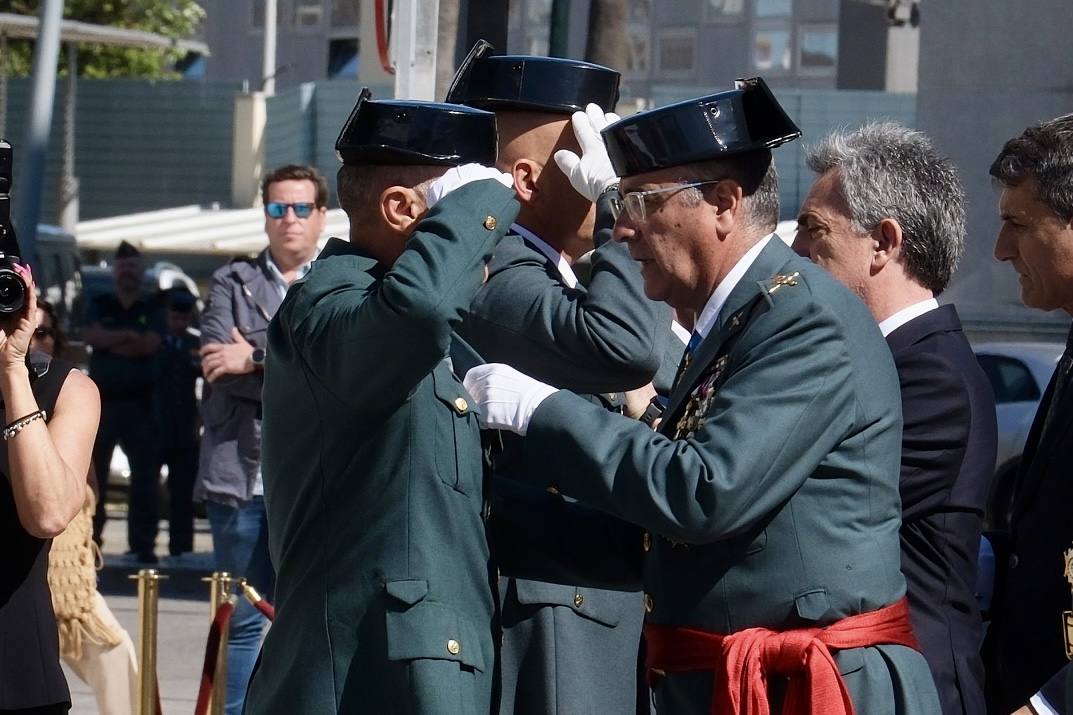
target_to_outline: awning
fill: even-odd
[[[65,19],[61,23],[61,42],[67,42],[148,48],[174,48],[206,56],[210,55],[207,43],[191,40],[171,38],[152,32],[107,26]],[[35,39],[38,34],[39,18],[34,16],[6,13],[0,13],[0,34],[13,38],[22,38]]]
[[[146,253],[209,254],[229,256],[257,253],[267,245],[263,210],[258,207],[246,209],[207,209],[194,205],[79,222],[76,231],[76,238],[79,248],[112,252],[124,239]],[[323,232],[319,240],[320,246],[331,236],[347,239],[349,235],[349,222],[345,213],[340,209],[328,210]]]

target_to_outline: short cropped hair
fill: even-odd
[[[779,219],[779,188],[777,171],[770,150],[756,150],[722,159],[715,159],[688,165],[688,175],[683,174],[683,180],[698,181],[733,179],[742,186],[745,210],[745,220],[756,229],[769,233],[775,230]],[[698,202],[704,187],[689,190]]]
[[[806,151],[806,163],[818,176],[834,170],[838,172],[840,191],[849,208],[850,218],[856,230],[866,234],[887,218],[896,220],[902,229],[906,271],[911,277],[937,295],[947,286],[964,250],[966,233],[965,192],[953,162],[939,154],[926,135],[893,122],[868,123],[853,132],[836,131]]]
[[[262,202],[268,204],[268,189],[271,184],[283,181],[292,180],[298,181],[307,180],[314,184],[316,191],[315,204],[317,208],[323,208],[327,206],[329,195],[327,180],[317,169],[311,166],[291,164],[276,168],[263,177],[261,188]]]
[[[403,186],[412,188],[423,196],[431,182],[443,175],[449,167],[441,166],[409,165],[386,165],[364,166],[342,165],[337,173],[337,189],[340,205],[347,214],[352,224],[365,221],[375,221],[375,213],[380,194],[389,186]]]
[[[1061,219],[1067,223],[1073,221],[1073,114],[1068,114],[1029,127],[1019,137],[1008,140],[992,164],[989,173],[1001,186],[1010,187],[1018,185],[1028,178],[1034,179],[1037,185],[1039,198]]]

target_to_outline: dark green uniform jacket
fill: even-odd
[[[647,384],[658,369],[662,345],[659,341],[671,320],[668,308],[645,298],[638,264],[631,259],[624,245],[610,241],[610,207],[602,202],[595,249],[587,286],[567,287],[556,265],[541,250],[518,234],[507,235],[500,243],[491,262],[489,280],[479,290],[459,332],[489,362],[504,362],[543,382],[579,392],[618,393]],[[637,700],[637,660],[643,612],[639,583],[630,591],[606,590],[534,580],[505,578],[500,580],[502,603],[502,712],[522,714],[630,713]],[[565,529],[569,525],[557,513],[570,508],[540,503],[562,500],[540,492],[533,507]],[[588,519],[607,520],[606,515],[590,511]],[[510,472],[510,465],[497,465],[497,472]]]
[[[483,278],[483,265],[518,210],[512,192],[495,181],[480,181],[457,189],[429,211],[389,271],[345,241],[332,240],[305,278],[292,287],[270,327],[264,394],[263,455],[270,552],[277,571],[277,613],[249,690],[248,713],[489,713],[495,662],[493,631],[494,598],[484,521],[482,465],[478,423],[468,396],[446,362],[452,326],[459,321]]]
[[[562,492],[645,527],[645,588],[649,621],[727,634],[759,625],[778,630],[824,625],[891,604],[905,595],[905,581],[899,569],[899,472],[901,425],[899,384],[890,353],[873,319],[860,301],[823,271],[772,239],[733,291],[675,390],[659,432],[596,408],[566,391],[551,396],[536,409],[525,440],[528,480],[544,486],[553,478]],[[920,653],[900,645],[843,650],[834,655],[859,713],[938,713],[939,707],[930,673]],[[654,688],[658,711],[663,715],[707,712],[711,701],[711,673],[667,674]],[[680,426],[688,434],[673,438]]]

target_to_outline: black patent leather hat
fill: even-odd
[[[355,106],[336,140],[335,149],[341,163],[349,165],[439,165],[456,166],[468,163],[494,165],[497,153],[495,114],[463,105],[406,100],[372,100],[370,91],[363,87]]]
[[[624,177],[760,149],[771,149],[800,137],[802,133],[779,104],[761,77],[737,80],[734,89],[638,113],[607,126],[602,132],[612,164],[618,176]]]
[[[512,55],[492,55],[493,45],[479,39],[458,70],[447,93],[446,101],[491,110],[509,109],[567,114],[583,111],[588,103],[598,104],[605,112],[613,111],[619,97],[620,74],[607,67],[577,60],[551,57]]]

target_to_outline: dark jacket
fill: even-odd
[[[731,293],[711,332],[697,349],[670,400],[658,433],[639,423],[603,411],[564,391],[548,397],[535,411],[526,436],[527,482],[544,487],[554,478],[562,493],[646,527],[644,581],[649,622],[727,634],[758,626],[780,630],[822,626],[896,602],[906,593],[900,570],[898,473],[901,418],[896,372],[887,346],[865,306],[831,277],[775,239],[771,240]],[[904,646],[881,645],[837,651],[834,656],[858,712],[934,715],[939,705],[924,657]],[[658,712],[707,712],[713,702],[711,673],[669,673],[654,686]],[[683,419],[694,408],[698,420]]]
[[[483,263],[518,211],[513,192],[487,179],[460,187],[443,199],[420,221],[399,258],[388,270],[347,242],[332,240],[305,278],[295,283],[271,325],[265,377],[264,478],[270,553],[277,570],[276,613],[248,692],[246,711],[260,714],[397,713],[489,713],[496,665],[490,557],[483,518],[484,492],[479,427],[471,399],[446,362],[451,333],[483,278]]]
[[[243,375],[228,375],[211,384],[206,382],[201,405],[203,429],[198,476],[194,493],[195,501],[208,500],[235,506],[250,500],[260,464],[261,434],[261,398],[263,372],[256,371]],[[236,327],[254,347],[266,348],[266,332],[269,321],[280,305],[281,298],[269,272],[266,247],[254,260],[236,258],[213,274],[208,305],[202,317],[202,343],[233,343],[232,328]]]
[[[1042,399],[1022,455],[1021,467],[1013,502],[1008,551],[997,559],[996,591],[985,651],[988,668],[989,707],[995,712],[1007,713],[1021,706],[1070,660],[1067,648],[1073,646],[1073,586],[1067,573],[1073,554],[1065,553],[1073,548],[1073,482],[1069,465],[1073,455],[1073,388],[1068,384],[1054,406],[1055,413],[1044,435],[1043,424],[1054,397],[1057,369]]]
[[[984,712],[983,665],[978,653],[982,630],[975,597],[977,559],[983,516],[993,476],[996,451],[996,414],[992,390],[964,334],[955,307],[947,305],[918,316],[886,336],[898,371],[904,419],[900,486],[903,516],[901,531],[902,569],[906,577],[913,624],[937,686],[945,715],[974,715]]]

